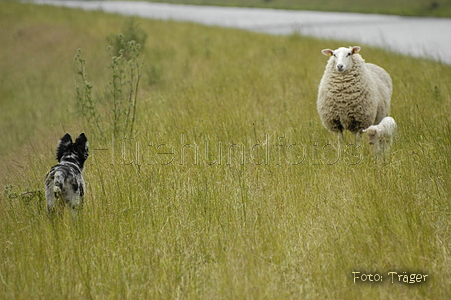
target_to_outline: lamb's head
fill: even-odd
[[[379,137],[379,132],[380,134],[381,130],[378,126],[374,125],[373,125],[362,131],[363,132],[367,134],[369,139],[369,144],[375,144],[375,143]]]
[[[344,72],[351,69],[353,65],[353,62],[352,55],[359,52],[361,48],[358,46],[353,46],[355,47],[344,48],[346,47],[341,47],[335,50],[327,49],[322,50],[322,53],[327,56],[331,56],[332,57],[330,58],[334,60],[334,70],[338,72]]]

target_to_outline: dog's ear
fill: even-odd
[[[58,144],[56,151],[56,158],[58,161],[59,162],[62,157],[67,150],[69,149],[72,144],[72,139],[69,133],[66,133],[61,139]]]
[[[87,141],[87,139],[84,133],[81,133],[77,138],[75,142],[75,144],[80,145],[84,145]]]
[[[85,160],[88,158],[88,142],[86,137],[84,133],[81,133],[77,138],[74,144],[76,148],[77,148],[81,149]]]

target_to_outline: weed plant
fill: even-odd
[[[139,99],[132,135],[127,130],[114,137],[111,118],[101,119],[100,128],[109,131],[103,136],[77,112],[72,67],[74,49],[82,48],[86,69],[97,87],[108,87],[111,61],[105,53],[105,36],[121,29],[116,27],[127,19],[116,15],[4,1],[0,3],[0,38],[4,42],[0,50],[0,126],[2,133],[0,168],[3,191],[0,196],[0,299],[350,299],[451,299],[451,223],[451,158],[450,95],[451,67],[434,61],[412,58],[361,45],[363,58],[385,68],[392,77],[394,85],[391,113],[400,129],[391,152],[381,162],[373,158],[366,143],[360,149],[349,143],[339,154],[336,149],[336,138],[321,125],[316,109],[317,88],[326,63],[320,49],[356,44],[352,41],[317,40],[296,35],[283,37],[169,21],[140,20],[142,28],[149,36],[145,48]],[[59,139],[67,131],[74,134],[85,132],[90,142],[90,154],[84,174],[87,186],[84,208],[75,224],[67,214],[52,224],[46,215],[43,185],[46,173],[54,163],[54,150]],[[354,281],[355,274],[380,274],[380,282]],[[403,283],[406,274],[428,275],[425,282]],[[101,102],[93,111],[101,117],[112,107]],[[102,89],[92,89],[92,99],[103,99]],[[390,272],[397,272],[392,284]]]
[[[104,93],[105,98],[104,102],[110,109],[111,117],[107,121],[105,116],[101,116],[102,109],[100,100],[94,98],[92,92],[93,84],[88,81],[86,69],[86,62],[81,53],[81,49],[78,49],[75,59],[76,89],[76,97],[81,113],[92,132],[94,132],[103,137],[111,131],[110,128],[112,123],[112,136],[126,135],[133,136],[140,79],[142,75],[141,71],[143,63],[140,57],[141,44],[129,37],[136,37],[140,32],[132,21],[128,21],[129,25],[127,35],[118,34],[115,40],[109,34],[108,39],[116,44],[107,48],[110,61],[108,68],[110,72],[110,78],[108,87]],[[139,33],[131,31],[134,30]]]
[[[133,41],[137,44],[139,44],[141,49],[144,49],[147,38],[147,34],[141,27],[139,23],[136,18],[132,17],[126,19],[124,24],[122,28],[121,34],[111,34],[107,35],[106,40],[111,48],[112,56],[121,56],[120,50],[125,51],[122,55],[128,59],[128,55],[126,50],[127,44]],[[129,49],[134,51],[136,49]],[[133,56],[134,54],[130,54]]]
[[[79,48],[75,57],[76,80],[77,84],[75,89],[77,102],[80,113],[85,119],[86,123],[94,125],[92,129],[96,130],[95,132],[101,133],[99,111],[97,105],[98,100],[94,99],[92,93],[93,85],[88,81],[86,69],[86,61],[82,58],[81,54],[82,50]]]
[[[121,41],[123,47],[119,52],[119,56],[115,56],[113,52],[110,53],[111,62],[108,67],[112,76],[109,82],[110,88],[106,98],[112,99],[112,108],[113,118],[112,120],[114,136],[118,136],[120,133],[133,135],[139,86],[141,75],[142,62],[139,56],[140,48],[140,44],[133,40],[126,42],[123,35],[119,33],[118,37]]]

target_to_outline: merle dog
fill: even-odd
[[[82,132],[73,144],[72,137],[67,132],[59,142],[56,151],[56,157],[58,164],[52,167],[46,178],[45,184],[47,207],[47,213],[52,214],[55,210],[55,205],[63,208],[67,204],[73,217],[77,209],[82,207],[85,190],[85,183],[82,174],[84,167],[84,163],[88,157],[88,142],[86,136]]]

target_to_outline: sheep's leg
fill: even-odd
[[[393,141],[393,137],[391,136],[390,136],[386,144],[386,151],[390,151]]]
[[[337,134],[339,143],[342,144],[344,144],[344,138],[342,130],[341,132],[340,130]]]
[[[355,138],[356,146],[360,146],[362,137],[362,131],[358,131],[355,136]]]
[[[378,155],[382,154],[383,150],[383,144],[381,143],[383,143],[379,138],[374,145],[375,145],[375,154]]]
[[[343,144],[344,146],[344,138],[343,133],[344,132],[340,131],[337,133],[338,141],[338,147],[339,151],[341,150],[342,146]]]

